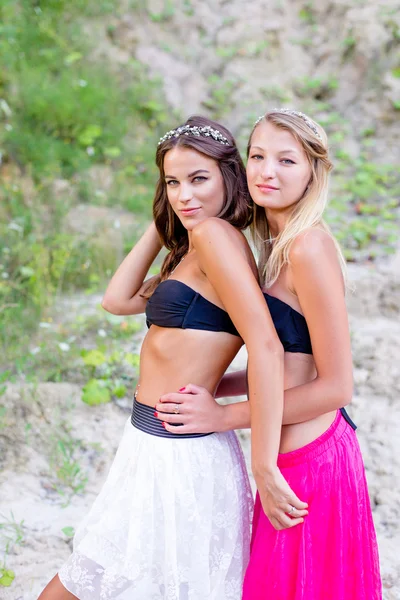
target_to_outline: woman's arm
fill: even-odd
[[[350,339],[342,275],[333,241],[328,234],[319,230],[310,230],[298,238],[293,245],[291,253],[291,272],[293,288],[298,297],[309,327],[317,373],[317,377],[310,382],[285,390],[284,394],[283,425],[292,424],[306,421],[347,405],[351,400],[353,384]],[[161,418],[170,423],[175,423],[175,417],[171,414],[176,403],[181,403],[182,421],[184,425],[181,433],[192,432],[222,431],[250,427],[250,406],[245,401],[222,406],[218,405],[206,389],[196,386],[186,387],[185,392],[165,394],[157,406]],[[225,375],[217,389],[217,396],[234,395],[236,390],[241,394],[245,380],[245,371]]]
[[[147,300],[141,296],[144,289],[144,280],[152,263],[162,248],[162,244],[159,237],[154,223],[152,223],[131,251],[123,261],[112,278],[106,290],[102,303],[102,307],[108,312],[119,315],[125,315],[136,314],[144,312]]]
[[[218,386],[215,394],[215,398],[228,397],[242,395],[247,395],[246,369],[241,371],[237,371],[225,374],[222,378]]]
[[[283,404],[283,349],[278,338],[269,312],[254,272],[250,266],[251,254],[243,235],[222,220],[215,218],[210,218],[196,226],[192,232],[192,243],[198,255],[199,265],[214,288],[247,347],[248,357],[249,400],[251,407],[252,447],[252,467],[264,510],[274,526],[277,530],[299,524],[303,519],[291,519],[287,514],[292,505],[301,510],[306,508],[306,504],[300,501],[292,491],[278,469],[277,464],[282,422]]]
[[[296,423],[306,421],[328,412],[342,407],[350,403],[353,391],[352,356],[343,278],[334,242],[327,233],[318,229],[312,229],[299,236],[293,244],[290,254],[290,272],[292,287],[297,296],[309,329],[317,374],[316,378],[308,383],[291,388],[285,392],[285,424]]]
[[[299,236],[292,245],[290,256],[290,272],[292,287],[298,298],[309,329],[317,374],[316,378],[307,383],[285,390],[284,395],[283,424],[293,424],[307,421],[347,405],[351,401],[353,389],[352,361],[349,329],[342,274],[333,240],[327,233],[317,229],[312,229]],[[198,413],[206,406],[208,411],[208,422],[202,419],[202,427],[216,425],[211,431],[223,431],[232,428],[245,428],[250,426],[250,408],[245,402],[223,406],[219,412],[213,410],[208,391],[198,387],[196,401]],[[217,392],[225,389],[224,379],[236,374],[229,374],[223,378]],[[237,381],[234,377],[227,385],[238,386]],[[200,420],[202,415],[197,414],[195,419]],[[195,423],[191,423],[193,430],[196,431]]]

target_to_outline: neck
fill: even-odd
[[[192,251],[193,247],[192,242],[192,232],[190,231],[188,231],[188,253]]]
[[[276,238],[285,228],[289,218],[289,216],[287,213],[272,211],[269,209],[265,209],[266,216],[271,237]]]

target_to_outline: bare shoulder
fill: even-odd
[[[205,244],[212,242],[215,247],[222,246],[228,246],[233,245],[238,246],[247,251],[249,245],[243,233],[229,223],[218,217],[211,217],[195,226],[192,232],[192,240],[195,247],[200,250],[204,243]]]
[[[307,230],[298,235],[295,239],[289,253],[289,260],[290,286],[293,292],[299,296],[309,296],[312,288],[320,291],[324,288],[328,291],[335,287],[343,293],[345,289],[345,285],[338,250],[333,237],[330,233],[321,229],[315,227]]]
[[[215,217],[209,217],[194,227],[192,232],[193,240],[201,243],[202,239],[212,236],[217,236],[222,235],[225,237],[229,236],[230,237],[242,240],[242,243],[247,243],[245,235],[232,225],[221,218]]]
[[[250,264],[254,273],[257,272],[255,261],[248,242],[244,234],[236,228],[222,219],[217,217],[211,217],[195,226],[192,232],[192,242],[199,255],[200,261],[203,255],[211,250],[215,257],[220,256],[225,259],[229,256],[233,261],[237,255],[244,256],[248,264]]]
[[[333,238],[328,232],[316,227],[314,227],[302,232],[296,237],[291,246],[289,254],[289,259],[292,267],[303,265],[308,265],[308,266],[320,264],[326,261],[333,260],[338,263],[337,249]]]

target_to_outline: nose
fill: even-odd
[[[261,174],[262,178],[267,179],[273,179],[275,176],[275,166],[273,161],[271,160],[264,160],[262,163]]]
[[[192,188],[191,186],[187,184],[182,182],[179,189],[179,200],[180,202],[185,203],[189,202],[193,197],[193,193]]]

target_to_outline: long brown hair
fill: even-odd
[[[207,118],[199,116],[192,116],[186,121],[185,126],[196,127],[210,127],[219,131],[228,141],[230,145],[225,145],[209,136],[180,135],[166,140],[158,146],[156,154],[156,164],[159,170],[159,175],[153,205],[153,217],[159,235],[165,247],[170,251],[163,261],[160,275],[153,279],[144,293],[144,297],[149,297],[160,282],[166,279],[176,267],[188,251],[189,246],[188,233],[173,210],[168,200],[164,168],[164,159],[167,152],[175,147],[183,147],[193,149],[214,160],[218,163],[224,182],[225,200],[222,210],[217,216],[241,230],[245,228],[251,223],[252,217],[251,203],[247,185],[245,168],[241,157],[232,134],[220,124]]]

